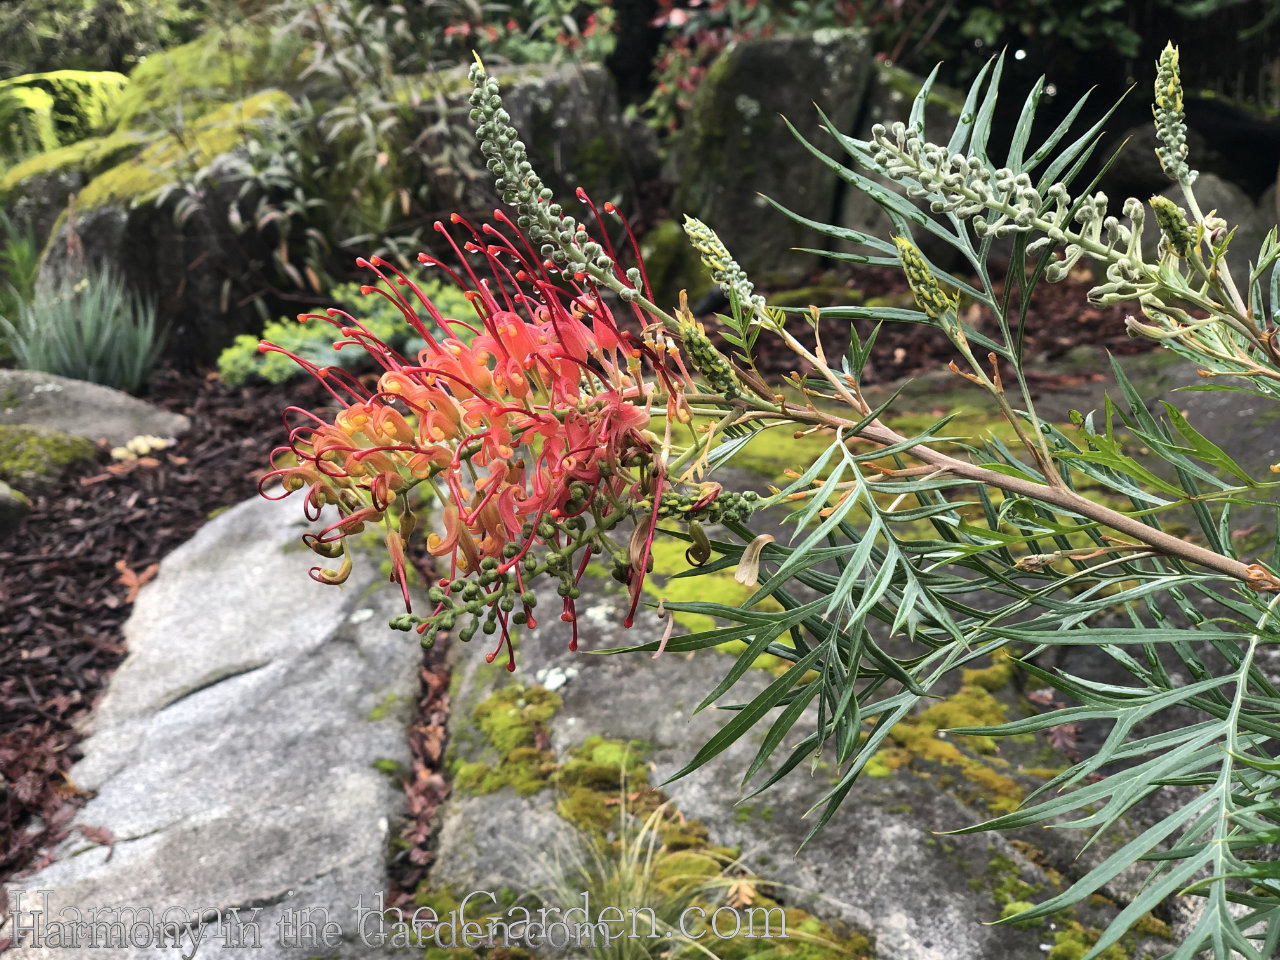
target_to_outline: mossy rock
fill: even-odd
[[[107,125],[112,108],[129,82],[122,74],[106,71],[61,70],[44,73],[24,75],[0,82],[0,151],[11,156],[37,148],[45,151],[80,140]]]
[[[22,426],[2,425],[0,429],[0,481],[26,493],[33,493],[60,479],[69,468],[82,461],[95,459],[98,449],[86,438],[63,433]]]
[[[187,116],[206,114],[222,104],[240,100],[257,91],[288,85],[296,73],[297,60],[290,52],[273,48],[272,32],[263,28],[244,26],[225,30],[211,30],[189,43],[153,55],[131,72],[129,86],[117,102],[111,118],[117,129],[164,129],[173,121],[172,111],[178,107]]]
[[[204,169],[223,174],[206,181],[211,193],[208,210],[224,210],[237,201],[240,184],[224,159],[254,135],[253,128],[293,102],[284,91],[268,90],[236,103],[222,105],[188,124],[182,134],[159,135],[134,156],[99,173],[79,191],[74,210],[76,230],[84,258],[73,256],[67,245],[70,215],[64,209],[49,230],[42,254],[36,290],[54,290],[65,280],[78,280],[86,266],[111,266],[123,276],[130,288],[156,301],[160,315],[170,322],[165,357],[186,369],[212,361],[240,334],[261,330],[262,319],[248,306],[250,264],[270,259],[267,241],[252,231],[236,232],[225,216],[197,216],[175,221],[175,197],[161,202],[165,188]]]
[[[58,142],[52,119],[54,104],[52,96],[44,90],[26,87],[19,87],[0,92],[0,158],[15,158],[36,152],[54,149]]]
[[[31,224],[38,244],[46,243],[56,221],[67,207],[71,195],[78,194],[85,184],[102,172],[125,162],[142,150],[157,135],[136,131],[126,131],[85,139],[32,156],[7,170],[0,179],[0,203],[18,224]]]
[[[243,100],[221,106],[202,116],[192,124],[183,142],[173,133],[157,139],[135,157],[108,169],[87,183],[79,197],[79,206],[86,211],[111,204],[132,205],[151,199],[176,179],[177,171],[185,166],[192,171],[202,168],[246,139],[254,122],[270,116],[292,104],[292,98],[281,90],[268,90]]]
[[[0,203],[8,203],[13,198],[27,194],[25,186],[33,180],[68,171],[77,171],[87,181],[104,171],[123,162],[143,148],[155,136],[141,132],[123,131],[100,137],[91,137],[32,156],[8,169],[0,178]]]
[[[16,527],[23,517],[30,511],[31,505],[26,495],[0,480],[0,533],[6,533]]]
[[[871,60],[864,35],[858,31],[819,30],[812,33],[764,38],[731,45],[712,62],[695,95],[691,110],[672,153],[677,187],[672,206],[679,213],[696,216],[718,232],[739,264],[758,282],[793,282],[809,272],[817,261],[814,255],[790,248],[821,246],[822,238],[771,205],[769,200],[799,215],[819,221],[829,220],[836,205],[838,178],[789,132],[781,117],[786,117],[807,141],[824,150],[831,139],[823,132],[815,102],[841,130],[848,129],[857,117],[866,93]]]

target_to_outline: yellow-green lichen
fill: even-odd
[[[14,147],[24,145],[26,149],[50,150],[83,139],[106,124],[109,113],[128,81],[122,74],[106,71],[59,70],[44,73],[23,75],[0,82],[0,112],[8,117],[7,125],[0,132],[0,150],[12,153]],[[7,104],[17,108],[16,113]]]
[[[393,693],[389,693],[369,712],[368,719],[372,722],[378,722],[384,719],[398,709],[401,703],[401,698]]]
[[[545,731],[545,725],[562,705],[558,694],[539,686],[522,687],[512,686],[498,690],[477,706],[472,715],[501,756],[519,747],[529,747],[535,744],[539,730]]]
[[[53,98],[48,92],[37,88],[21,87],[5,91],[0,97],[0,112],[5,118],[4,126],[0,128],[0,159],[21,157],[31,153],[55,149],[59,144],[52,120]]]
[[[715,953],[722,960],[813,960],[870,960],[874,955],[874,945],[866,935],[848,928],[838,930],[798,907],[785,907],[754,889],[752,903],[736,910],[741,924],[738,935],[715,943]],[[774,934],[785,920],[786,938],[775,937],[765,941],[760,938],[765,919],[771,919]],[[678,956],[689,960],[698,955],[690,948]],[[708,916],[721,904],[709,905]],[[768,948],[762,950],[762,942],[768,942]]]
[[[1019,923],[1015,918],[1020,914],[1032,910],[1035,905],[1029,901],[1014,900],[1004,905],[1000,914],[1000,919],[1012,919],[1013,925],[1017,926],[1038,927],[1042,926],[1044,922],[1043,918],[1036,918]]]
[[[405,765],[401,762],[393,758],[384,758],[373,759],[371,766],[376,770],[388,776],[395,778],[402,778],[405,772]]]
[[[1047,955],[1045,960],[1082,960],[1093,948],[1102,934],[1101,930],[1091,927],[1086,927],[1078,921],[1065,921],[1064,928],[1054,932],[1054,944]],[[1097,960],[1130,960],[1130,953],[1119,943],[1114,943],[1098,955]]]
[[[580,831],[603,835],[617,824],[619,807],[624,793],[628,798],[630,812],[636,816],[645,817],[663,801],[661,794],[648,788],[648,769],[644,762],[648,746],[641,741],[613,740],[594,735],[572,750],[553,778],[562,795],[556,806],[558,814]]]
[[[1140,917],[1131,930],[1138,935],[1153,937],[1172,943],[1175,937],[1169,924],[1149,912]]]
[[[1043,890],[1043,884],[1028,882],[1022,879],[1021,869],[1018,863],[1010,857],[1001,854],[997,854],[989,860],[987,867],[987,884],[990,888],[994,905],[1003,912],[1012,904],[1023,904],[1030,903],[1030,898],[1035,896]]]
[[[93,459],[98,451],[92,442],[82,437],[24,426],[0,425],[0,479],[19,490],[31,492],[44,483],[58,479],[66,469],[76,462]]]
[[[993,653],[991,666],[983,668],[962,669],[962,683],[966,686],[975,686],[991,692],[1005,688],[1012,682],[1015,671],[1007,650],[1001,649]]]

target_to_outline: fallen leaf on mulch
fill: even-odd
[[[153,563],[146,567],[140,575],[129,568],[126,560],[118,560],[115,564],[116,569],[120,571],[119,582],[130,590],[125,598],[125,603],[133,603],[142,587],[154,577],[158,571],[159,563]]]

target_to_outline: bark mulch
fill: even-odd
[[[271,450],[286,438],[280,414],[290,403],[319,411],[328,397],[318,385],[306,379],[282,387],[254,386],[231,390],[212,377],[162,370],[153,378],[147,400],[191,417],[193,429],[174,447],[125,464],[112,463],[106,453],[33,498],[33,511],[0,547],[0,833],[0,881],[47,864],[54,845],[67,835],[69,819],[86,797],[67,774],[79,755],[77,723],[83,720],[125,654],[122,629],[138,590],[151,578],[167,552],[191,537],[213,512],[254,495]],[[439,646],[423,656],[420,713],[409,734],[416,761],[404,777],[409,816],[392,862],[392,902],[405,902],[432,861],[429,840],[435,810],[449,790],[440,770],[448,709],[448,676]],[[1038,292],[1028,355],[1055,356],[1080,343],[1101,343],[1119,353],[1146,346],[1124,336],[1123,308],[1094,309],[1084,301],[1089,282],[1081,276]],[[873,360],[877,380],[945,367],[955,354],[950,344],[934,331],[886,323]],[[901,278],[890,271],[859,275],[857,287],[874,296],[904,290]],[[794,364],[780,351],[767,351],[777,358],[769,374],[785,374]],[[110,843],[110,831],[100,827],[79,827],[92,841]],[[830,358],[844,347],[823,326],[824,345]],[[421,552],[414,558],[425,578],[431,575]],[[1044,370],[1040,383],[1052,387],[1052,373]]]
[[[54,845],[67,835],[67,822],[86,797],[67,773],[79,755],[77,723],[83,720],[126,652],[121,631],[139,589],[156,574],[160,559],[191,536],[217,511],[254,495],[272,449],[285,440],[282,412],[290,403],[319,410],[328,396],[309,379],[282,387],[256,386],[233,390],[206,376],[163,370],[152,379],[148,401],[191,417],[192,430],[173,447],[134,461],[114,464],[106,453],[32,498],[33,510],[0,546],[0,807],[0,880],[46,865]],[[420,756],[439,762],[445,713],[440,709],[440,695],[447,697],[447,675],[423,667],[423,694],[429,701],[411,735]],[[430,815],[444,781],[430,771],[414,772],[408,788],[414,814]],[[106,828],[80,827],[95,842],[111,842]],[[404,854],[424,858],[411,847]]]

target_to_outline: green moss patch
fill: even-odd
[[[643,817],[652,812],[664,799],[658,791],[648,789],[648,769],[644,762],[648,746],[639,740],[625,741],[591,736],[581,745],[572,749],[568,758],[556,773],[554,780],[563,795],[557,805],[557,812],[580,831],[604,835],[618,823],[619,807],[625,797],[632,815]]]
[[[498,763],[492,764],[477,760],[454,765],[454,789],[462,793],[487,794],[509,785],[521,795],[531,795],[545,788],[558,768],[552,751],[544,747],[549,741],[547,723],[561,705],[560,696],[539,686],[508,686],[495,692],[474,707],[472,714],[489,747],[498,757]]]
[[[836,930],[808,912],[770,900],[768,881],[741,873],[737,851],[713,845],[704,824],[684,818],[661,791],[650,786],[646,743],[592,736],[569,750],[561,761],[541,745],[550,742],[546,726],[560,705],[559,697],[543,688],[510,686],[492,693],[471,710],[486,746],[504,757],[494,766],[479,762],[463,763],[455,769],[456,792],[486,792],[508,786],[529,794],[550,786],[558,792],[556,812],[577,830],[587,853],[556,858],[556,864],[567,863],[572,874],[557,879],[557,886],[589,893],[591,905],[634,905],[654,910],[659,919],[693,904],[703,907],[704,924],[728,901],[738,905],[742,923],[739,933],[714,943],[717,956],[729,960],[767,957],[773,960],[871,960],[873,944],[857,930]],[[460,907],[455,890],[431,891],[424,883],[415,896],[416,905],[429,908],[443,921]],[[466,918],[484,925],[489,917],[500,922],[517,897],[506,890],[497,910],[487,903],[472,903]],[[662,955],[687,960],[700,956],[695,947],[665,938]],[[437,960],[471,960],[471,950],[429,948],[426,955]],[[570,903],[546,902],[547,909],[578,906],[576,898]],[[637,844],[652,855],[625,856]],[[486,957],[509,956],[501,946]],[[711,934],[711,927],[695,927],[690,932]],[[772,934],[769,940],[761,939],[766,921]],[[785,923],[786,938],[777,936]]]
[[[1087,927],[1077,921],[1072,920],[1065,924],[1065,929],[1061,929],[1054,933],[1054,944],[1047,955],[1045,960],[1082,960],[1093,948],[1102,935],[1102,930],[1092,927]],[[1131,953],[1119,943],[1115,943],[1096,956],[1100,960],[1130,960]]]
[[[0,149],[13,155],[14,147],[24,145],[26,150],[48,150],[78,141],[107,125],[109,116],[129,81],[121,74],[107,71],[60,70],[45,73],[24,75],[0,82]]]
[[[52,96],[41,89],[20,87],[3,92],[0,96],[0,158],[16,158],[35,152],[53,149],[59,144],[52,120],[54,104]]]
[[[32,492],[43,484],[57,479],[72,465],[81,461],[94,459],[98,453],[94,444],[85,438],[54,431],[39,430],[31,427],[0,425],[0,479],[19,490]]]
[[[245,26],[226,30],[210,30],[191,42],[153,55],[133,70],[128,87],[117,101],[112,119],[118,129],[163,129],[172,119],[168,113],[179,105],[186,116],[198,116],[209,112],[221,104],[241,99],[257,91],[286,84],[295,72],[294,58],[272,49],[271,33],[267,29]]]
[[[92,137],[33,156],[7,170],[0,179],[0,201],[7,202],[11,195],[21,194],[24,183],[35,178],[66,171],[80,171],[88,181],[105,170],[120,164],[138,152],[152,139],[154,135],[138,132],[121,132],[102,137]]]
[[[1012,668],[1005,655],[999,654],[989,668],[963,671],[963,685],[955,694],[898,723],[887,739],[892,744],[877,751],[864,768],[869,776],[886,777],[905,767],[921,772],[940,767],[948,775],[945,783],[956,784],[959,791],[982,803],[994,814],[1006,813],[1016,808],[1025,795],[1025,787],[1008,774],[1011,764],[1000,756],[995,738],[980,736],[958,736],[945,733],[951,728],[996,725],[1007,721],[1007,709],[991,692],[1009,682]]]

